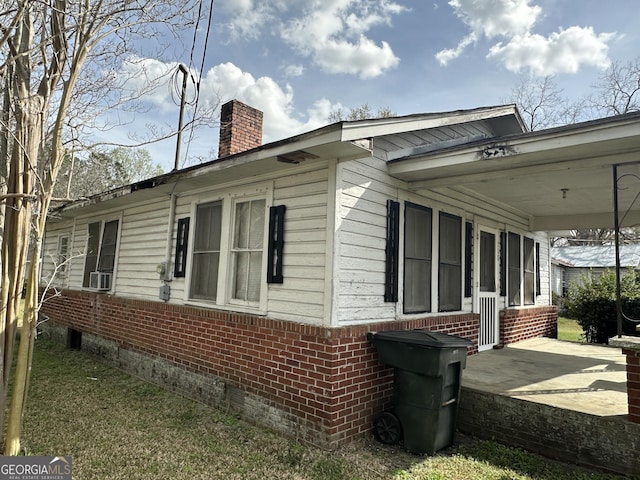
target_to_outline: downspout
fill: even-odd
[[[169,215],[167,233],[167,239],[165,255],[164,269],[163,278],[164,282],[170,282],[172,279],[171,261],[174,230],[175,215],[177,200],[177,195],[174,191],[178,183],[176,183],[170,195]]]

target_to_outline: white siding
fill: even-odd
[[[44,240],[42,251],[41,278],[41,284],[49,284],[53,287],[60,288],[66,288],[69,282],[69,278],[72,273],[71,268],[73,263],[78,263],[78,258],[69,260],[66,265],[66,271],[62,272],[54,272],[58,263],[58,244],[60,236],[67,235],[69,238],[69,255],[72,257],[79,254],[73,247],[72,243],[73,237],[73,221],[58,221],[56,222],[49,222]]]
[[[327,316],[325,310],[325,283],[327,255],[327,213],[329,182],[328,168],[325,163],[321,169],[276,179],[274,183],[274,205],[286,204],[283,261],[284,284],[270,284],[268,294],[268,314],[272,317],[315,323],[323,323]]]
[[[169,206],[169,197],[164,197],[155,202],[136,206],[123,210],[120,231],[119,249],[116,268],[115,293],[138,298],[158,300],[159,288],[162,283],[156,270],[158,264],[164,262],[166,249]]]
[[[386,201],[390,199],[402,202],[408,200],[434,209],[434,213],[441,211],[461,216],[464,222],[469,221],[502,230],[513,230],[532,237],[540,243],[541,283],[541,295],[537,296],[536,305],[548,305],[550,298],[549,251],[546,233],[527,233],[529,219],[500,205],[494,205],[470,195],[465,191],[444,188],[430,191],[410,192],[405,183],[388,176],[386,161],[375,157],[340,163],[338,176],[339,180],[338,230],[339,244],[338,255],[337,288],[334,314],[339,324],[362,323],[392,320],[403,317],[400,303],[384,303],[386,224]],[[462,305],[463,311],[472,311],[472,299],[465,298]],[[402,265],[400,265],[400,277],[402,277]],[[400,291],[402,288],[402,278],[400,278]],[[403,237],[401,224],[401,243]]]

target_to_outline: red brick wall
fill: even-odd
[[[262,144],[262,134],[263,112],[236,100],[232,100],[221,107],[219,148],[218,159],[231,155],[252,149]]]
[[[49,298],[44,304],[43,311],[54,325],[66,326],[110,340],[123,348],[158,357],[198,373],[220,377],[226,382],[263,398],[270,404],[300,419],[304,436],[300,440],[328,447],[334,447],[352,440],[370,431],[372,416],[390,405],[393,385],[393,370],[381,364],[366,336],[369,331],[422,328],[463,336],[475,342],[469,353],[476,353],[479,322],[477,314],[455,315],[341,328],[327,328],[234,313],[121,298],[97,293],[66,291],[61,296]]]
[[[627,367],[627,388],[628,398],[629,420],[635,423],[640,423],[640,351],[624,348],[621,350],[626,355]]]
[[[505,309],[500,312],[500,341],[501,345],[505,345],[527,339],[541,336],[553,338],[557,338],[557,307],[553,306],[547,306],[543,307],[535,307],[519,309]]]

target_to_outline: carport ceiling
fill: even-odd
[[[640,183],[640,114],[635,113],[548,130],[508,136],[469,144],[420,156],[408,157],[391,162],[389,166],[391,174],[408,182],[413,191],[449,189],[469,194],[477,198],[529,216],[531,228],[535,230],[565,230],[579,228],[613,228],[613,165],[618,165],[619,189],[619,206],[623,216],[626,209],[632,209],[624,218],[623,226],[640,223]]]

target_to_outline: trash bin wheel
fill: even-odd
[[[374,434],[377,440],[384,444],[395,445],[401,441],[402,437],[402,426],[397,416],[391,412],[382,412],[375,417],[373,422],[374,428]]]

